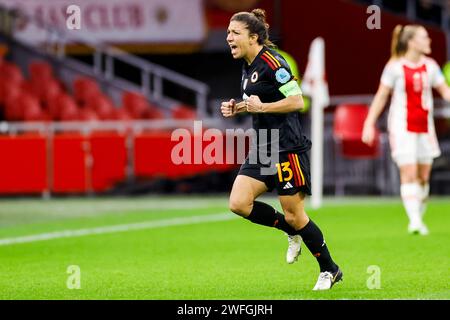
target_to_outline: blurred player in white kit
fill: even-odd
[[[400,171],[401,188],[400,193],[409,220],[408,231],[414,234],[428,235],[428,229],[423,221],[429,190],[429,180],[433,159],[437,158],[441,153],[435,131],[433,115],[433,97],[432,88],[436,89],[446,101],[450,101],[450,90],[437,63],[426,55],[431,53],[431,40],[425,28],[419,25],[397,25],[393,32],[391,50],[391,58],[386,65],[382,74],[378,91],[375,96],[364,124],[362,141],[370,145],[374,142],[375,132],[375,124],[386,104],[388,97],[392,92],[392,97],[388,117],[388,126],[391,154]]]

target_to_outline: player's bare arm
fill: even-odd
[[[442,97],[442,98],[448,102],[450,102],[450,88],[446,83],[442,83],[441,85],[436,88],[436,89]]]
[[[370,107],[369,112],[365,121],[362,134],[362,141],[368,145],[372,145],[374,141],[375,133],[375,125],[377,120],[384,108],[392,89],[385,85],[380,84],[379,88]]]
[[[275,102],[267,103],[262,103],[258,96],[252,95],[246,101],[247,106],[246,107],[247,112],[252,113],[287,113],[301,110],[304,106],[303,99],[301,95],[295,95],[289,96],[281,100]]]

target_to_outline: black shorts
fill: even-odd
[[[300,191],[305,194],[311,195],[310,165],[308,154],[305,152],[298,153],[294,151],[285,152],[279,153],[279,159],[275,165],[270,167],[270,163],[262,163],[259,161],[251,161],[248,156],[245,161],[241,166],[238,175],[243,175],[251,177],[265,183],[269,191],[273,191],[276,187],[278,195],[293,195]],[[264,167],[267,171],[272,167],[272,174],[267,174],[261,171]]]

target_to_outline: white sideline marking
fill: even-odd
[[[223,213],[211,215],[203,215],[179,218],[175,218],[160,220],[118,225],[107,226],[74,230],[67,230],[24,236],[0,239],[0,246],[34,242],[41,241],[64,238],[68,238],[85,236],[112,233],[125,232],[135,230],[151,229],[170,226],[174,226],[194,224],[209,222],[213,222],[230,220],[238,217],[230,212],[226,213]]]

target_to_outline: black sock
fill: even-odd
[[[323,235],[321,231],[317,225],[311,220],[305,225],[305,227],[298,231],[303,240],[305,244],[310,251],[316,258],[319,264],[320,268],[320,272],[328,271],[330,272],[334,272],[339,268],[332,259],[324,240]]]
[[[252,210],[250,214],[246,219],[247,219],[254,223],[270,227],[274,227],[283,231],[290,235],[299,234],[296,230],[286,222],[284,215],[280,213],[275,209],[271,206],[262,202],[254,201]]]

